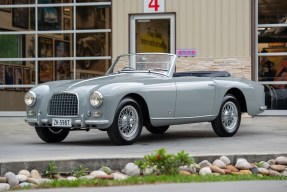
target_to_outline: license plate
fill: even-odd
[[[55,127],[72,127],[72,120],[70,119],[54,118],[52,120],[52,126]]]

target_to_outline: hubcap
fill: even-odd
[[[133,106],[129,105],[127,106],[125,106],[120,112],[118,119],[118,125],[120,133],[125,137],[128,138],[133,137],[136,132],[138,128],[138,113],[136,109]]]
[[[228,101],[230,102],[225,103],[222,109],[222,123],[225,128],[227,132],[232,133],[236,129],[238,118],[238,111],[236,105],[232,102]]]

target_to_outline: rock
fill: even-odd
[[[31,171],[31,177],[35,179],[41,179],[42,178],[39,172],[37,171],[39,170],[35,170],[35,169]]]
[[[123,173],[129,176],[139,176],[140,174],[140,170],[138,166],[136,164],[132,163],[128,163],[122,171]]]
[[[229,158],[225,156],[222,156],[221,155],[220,160],[225,163],[226,166],[230,164],[231,163]]]
[[[261,178],[263,177],[263,175],[259,174],[256,175]]]
[[[4,191],[8,191],[10,189],[10,185],[7,183],[0,183],[0,192]]]
[[[55,179],[60,180],[58,179],[63,178],[59,173],[58,174],[54,174],[53,177]]]
[[[54,180],[46,178],[42,178],[37,180],[39,184],[45,183],[49,183],[53,181]]]
[[[281,172],[285,170],[286,166],[282,165],[272,165],[269,167],[273,170],[278,171],[276,172]]]
[[[31,173],[27,170],[22,170],[18,172],[18,175],[24,175],[28,178],[31,177]]]
[[[252,167],[250,170],[252,173],[253,174],[257,175],[259,173],[258,168],[259,167]]]
[[[244,175],[252,175],[252,172],[249,170],[240,170],[239,173],[242,173]]]
[[[187,171],[181,170],[179,172],[180,175],[191,175],[191,173]]]
[[[189,166],[193,166],[196,170],[196,172],[199,172],[201,168],[199,164],[194,164]]]
[[[20,183],[19,186],[21,188],[32,187],[30,188],[35,187],[36,187],[34,184],[26,182],[22,182],[24,183]]]
[[[228,165],[226,168],[232,172],[239,172],[239,171],[236,167],[232,165]]]
[[[281,171],[281,175],[285,177],[287,177],[287,171],[286,170],[282,172]]]
[[[113,173],[111,175],[113,176],[114,180],[124,180],[128,178],[128,176],[118,172]]]
[[[96,178],[103,176],[106,176],[108,174],[103,171],[97,170],[98,171],[94,171],[90,173],[90,175]]]
[[[85,175],[87,176],[82,176],[78,178],[80,179],[89,180],[93,180],[95,177],[91,175]]]
[[[269,169],[269,176],[280,176],[282,175],[278,172],[271,169]]]
[[[31,183],[35,185],[39,185],[41,183],[39,181],[33,178],[28,178],[27,181],[29,183]]]
[[[203,167],[199,172],[200,175],[205,175],[212,174],[212,172],[210,168],[211,167]]]
[[[259,162],[263,165],[260,167],[267,169],[269,169],[270,166],[269,163],[268,163],[264,161]]]
[[[192,165],[188,166],[181,166],[179,169],[183,171],[186,171],[192,174],[196,173],[196,167]]]
[[[20,175],[16,175],[16,176],[18,179],[20,183],[25,182],[26,182],[28,178],[27,177],[27,176],[19,174]]]
[[[237,160],[235,167],[238,169],[243,170],[247,170],[251,168],[251,164],[245,159],[240,158],[240,159]]]
[[[66,178],[68,181],[73,181],[77,180],[77,178],[73,176],[70,176]]]
[[[258,168],[258,172],[263,175],[269,175],[269,171],[267,169],[263,168],[259,167],[261,168]]]
[[[212,165],[209,161],[205,160],[204,160],[200,162],[199,165],[201,168],[204,167],[210,167],[208,166]]]
[[[103,168],[102,166],[100,170],[99,168],[99,170],[104,172],[109,175],[112,173],[112,169],[108,167],[104,166]]]
[[[216,176],[220,176],[222,174],[216,173],[212,173],[212,175]]]
[[[19,186],[19,181],[15,174],[11,172],[7,172],[5,175],[6,179],[7,179],[7,183],[9,184],[11,188],[16,187],[18,184]]]
[[[287,165],[287,157],[284,156],[280,156],[276,158],[275,161],[276,164],[285,165]]]
[[[7,183],[7,181],[6,177],[0,177],[0,183]]]
[[[213,163],[212,165],[220,168],[225,169],[226,168],[226,164],[222,161],[218,159],[216,159]]]
[[[153,169],[151,168],[145,168],[143,171],[143,175],[148,176],[146,175],[151,175],[153,173]]]
[[[275,165],[276,163],[277,162],[273,159],[269,160],[267,163],[270,165]]]
[[[241,172],[231,172],[232,175],[243,175],[243,173]]]
[[[222,169],[225,173],[226,174],[231,174],[231,171],[228,169]]]
[[[225,171],[220,168],[216,166],[210,166],[211,171],[214,173],[218,173],[222,175],[226,174],[225,173]]]

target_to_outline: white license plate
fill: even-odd
[[[72,120],[70,119],[57,118],[53,118],[52,121],[52,126],[55,127],[72,127]]]

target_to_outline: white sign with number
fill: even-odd
[[[164,12],[165,10],[165,0],[144,0],[144,13],[151,13]]]

